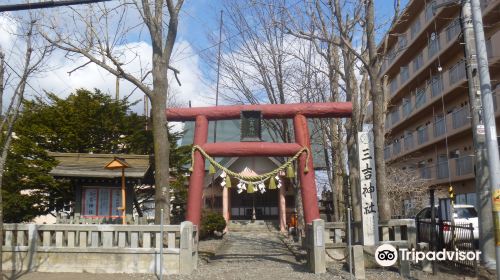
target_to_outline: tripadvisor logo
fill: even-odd
[[[413,249],[400,248],[399,250],[401,261],[411,261],[417,263],[424,260],[431,261],[442,261],[446,260],[453,261],[479,261],[481,252],[472,250],[466,251],[461,251],[457,249],[453,251],[449,251],[445,249],[438,251],[417,251]],[[398,259],[398,250],[393,246],[389,244],[383,244],[378,247],[375,252],[375,259],[378,264],[385,267],[394,265]]]
[[[378,247],[375,252],[375,259],[377,263],[381,266],[391,266],[395,264],[398,258],[397,249],[393,246],[389,244],[383,244]]]

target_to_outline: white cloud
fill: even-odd
[[[115,97],[116,78],[105,70],[94,64],[90,64],[69,74],[67,73],[84,64],[89,61],[83,57],[66,58],[66,52],[56,51],[47,60],[47,71],[40,73],[30,78],[29,84],[36,90],[36,94],[30,87],[26,88],[26,97],[29,98],[45,91],[52,92],[61,97],[66,97],[76,89],[81,88],[91,89],[96,88]],[[178,85],[173,76],[173,72],[169,70],[169,79],[173,89],[176,93],[178,102],[187,105],[191,99],[193,106],[205,106],[210,105],[210,100],[203,98],[208,82],[204,80],[199,59],[189,42],[180,39],[175,46],[172,58],[172,65],[181,72],[179,76],[182,86]],[[144,41],[137,42],[126,42],[115,47],[115,51],[121,54],[122,61],[129,62],[124,67],[126,71],[140,77],[151,68],[152,48],[150,44]],[[9,64],[15,67],[23,48],[18,45],[17,36],[13,35],[20,27],[19,23],[10,17],[3,15],[0,18],[0,46],[9,54],[8,50],[17,50],[20,54],[14,55],[15,51],[11,52],[7,59]],[[121,78],[119,91],[122,98],[131,94],[130,102],[140,100],[131,110],[142,114],[144,108],[144,95],[136,86]],[[176,62],[176,56],[181,57],[189,56],[189,58]],[[151,84],[151,74],[144,82]]]

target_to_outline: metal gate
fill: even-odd
[[[417,235],[417,242],[425,242],[429,244],[429,248],[434,251],[440,251],[444,249],[447,251],[473,252],[475,253],[478,247],[474,238],[473,231],[473,225],[468,223],[462,223],[453,225],[448,221],[439,221],[433,224],[429,219],[421,220],[416,219]],[[461,269],[465,269],[471,271],[477,275],[478,267],[478,261],[474,260],[461,260],[457,258],[456,259],[443,261],[441,263]]]

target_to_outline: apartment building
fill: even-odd
[[[460,5],[444,6],[440,5],[450,0],[410,0],[398,23],[389,33],[386,45],[382,44],[379,50],[385,53],[381,76],[382,81],[386,77],[389,102],[386,123],[386,136],[385,159],[391,165],[416,173],[427,185],[446,188],[451,184],[456,192],[457,203],[476,204],[474,176],[474,155],[471,123],[463,39],[460,21]],[[500,98],[496,98],[500,93],[500,0],[485,0],[481,1],[487,46],[497,122],[497,132],[500,136]]]

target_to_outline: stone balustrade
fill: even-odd
[[[411,248],[416,246],[416,232],[415,221],[412,219],[392,219],[385,223],[379,223],[379,239],[380,243],[389,243],[398,246],[409,246],[406,248]],[[346,248],[347,244],[346,222],[327,222],[325,225],[325,231],[326,249]],[[352,244],[361,244],[361,224],[352,222]]]
[[[4,270],[24,271],[71,272],[108,273],[152,273],[159,274],[160,268],[160,247],[163,246],[163,273],[168,274],[189,274],[196,268],[197,258],[197,229],[189,222],[184,222],[180,225],[167,225],[163,227],[163,243],[161,236],[161,225],[67,225],[63,224],[47,225],[25,224],[4,224],[3,264]]]

